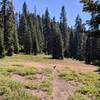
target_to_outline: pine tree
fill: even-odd
[[[85,52],[86,48],[85,50],[86,46],[87,35],[83,32],[81,38],[81,53],[80,60],[85,60],[85,54],[86,50]],[[85,30],[84,29],[84,31],[85,31]]]
[[[33,43],[33,47],[34,55],[37,55],[39,51],[39,46],[37,36],[35,32],[33,38],[34,39]]]
[[[82,43],[83,41],[82,40],[83,36],[82,38],[83,35],[84,27],[82,23],[82,20],[79,15],[76,17],[75,31],[74,42],[75,42],[74,49],[75,49],[74,58],[82,60],[81,59],[83,58],[81,58],[82,56]]]
[[[7,40],[6,37],[6,27],[7,29],[6,24],[6,20],[7,12],[6,14],[7,10],[7,6],[8,2],[7,0],[2,0],[1,3],[2,4],[1,7],[2,5],[1,10],[3,18],[3,26],[4,30],[3,28],[4,38],[4,42],[5,46],[7,41],[5,40]],[[6,50],[6,45],[5,48]]]
[[[4,36],[4,44],[6,53],[8,56],[12,56],[14,51],[16,52],[14,53],[18,53],[18,43],[17,38],[18,40],[17,36],[15,23],[14,16],[13,6],[12,1],[6,0],[2,0],[2,9],[1,7],[2,11],[3,19],[3,24],[4,32],[3,30]]]
[[[13,41],[14,49],[14,53],[17,54],[19,53],[19,43],[17,30],[16,25],[14,23],[14,28]]]
[[[11,6],[11,2],[10,1],[6,1],[7,4],[5,6],[6,10],[5,11],[6,15],[3,16],[7,16],[3,18],[5,18],[4,21],[4,33],[5,31],[4,35],[4,39],[6,52],[7,56],[12,56],[14,51],[13,40],[13,35],[12,37],[13,33],[13,22],[12,13],[13,13],[10,8]],[[4,0],[4,1],[5,1],[6,0]],[[7,9],[7,7],[8,7],[8,8]]]
[[[25,41],[24,39],[24,49],[26,54],[31,54],[32,48],[32,44],[31,33],[28,26],[27,20],[25,14],[24,17],[24,30],[25,28],[24,33],[25,31],[24,35],[25,33],[24,37]]]
[[[53,48],[52,53],[53,59],[63,59],[64,57],[64,56],[63,52],[64,54],[63,49],[63,42],[61,33],[59,27],[55,21],[55,18],[53,18],[53,22],[52,22],[51,26],[53,37],[53,46],[52,50]]]
[[[44,41],[43,28],[42,18],[38,15],[37,18],[37,25],[38,33],[39,41],[40,49],[40,53],[42,53],[44,48]]]
[[[24,30],[25,32],[24,25],[24,16],[21,14],[19,14],[19,20],[18,33],[19,45],[20,43],[19,47],[20,45],[19,49],[20,47],[20,52],[23,51],[24,53],[24,39],[25,41],[24,36],[25,38]]]
[[[64,56],[67,57],[69,56],[68,46],[69,36],[67,28],[67,21],[65,8],[66,7],[62,6],[60,18],[60,29],[62,34],[64,45]]]
[[[91,49],[92,49],[90,45],[91,45],[90,41],[91,43],[91,40],[89,36],[86,41],[86,50],[85,57],[86,59],[85,60],[87,64],[90,64],[91,60],[90,61],[91,57]]]
[[[38,28],[37,30],[37,23],[36,25],[37,20],[36,22],[36,16],[33,15],[35,14],[31,15],[28,17],[29,21],[28,19],[29,28],[31,32],[31,35],[32,39],[31,37],[32,41],[32,54],[33,52],[35,56],[36,55],[39,53],[39,48],[40,50],[39,45],[39,44],[37,32]]]
[[[16,12],[15,15],[15,21],[17,33],[18,35],[18,31],[19,23],[19,18],[20,14]]]
[[[51,27],[50,22],[51,24],[50,19],[48,8],[47,10],[46,8],[44,19],[43,23],[44,21],[43,25],[44,23],[43,27],[44,25],[43,30],[45,43],[45,53],[47,54],[51,54],[52,52],[51,47],[52,49],[52,39],[51,30],[50,25]]]
[[[25,50],[23,51],[27,54],[30,54],[32,51],[32,41],[30,28],[28,24],[28,19],[29,15],[28,12],[27,5],[24,1],[23,8],[23,12],[20,16],[19,21],[19,30],[18,28],[19,32],[19,40],[21,41],[19,41],[21,45],[21,48]]]
[[[81,1],[83,4],[83,11],[91,14],[91,19],[87,21],[87,25],[88,23],[90,27],[88,31],[85,32],[89,34],[87,34],[86,49],[86,61],[85,59],[86,63],[90,64],[92,60],[92,62],[95,60],[100,60],[99,57],[100,59],[100,33],[99,35],[100,31],[99,27],[100,23],[100,4],[99,0],[86,0],[88,1],[84,0],[81,0]]]
[[[13,6],[12,2],[10,2],[10,9],[12,20],[13,29],[12,27],[13,35],[12,33],[13,39],[14,52],[16,55],[19,51],[19,45],[18,36],[16,22],[14,13]]]
[[[0,13],[0,58],[3,58],[5,56],[4,43],[4,37],[3,30],[3,26],[2,23],[3,25],[2,18],[2,13]]]
[[[73,58],[74,52],[74,31],[71,26],[70,32],[69,43],[69,52],[70,56],[69,54],[70,58]]]
[[[75,33],[76,37],[75,35],[76,39],[76,45],[77,43],[76,48],[76,57],[78,60],[81,55],[81,32],[82,24],[82,20],[79,15],[76,17],[75,31]]]
[[[0,58],[3,58],[5,54],[4,53],[4,49],[3,36],[3,32],[1,27],[0,30]]]

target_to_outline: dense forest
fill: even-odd
[[[54,59],[59,59],[70,58],[80,60],[85,60],[87,64],[88,63],[91,63],[94,59],[98,60],[99,59],[100,60],[100,11],[100,2],[97,0],[96,1],[92,0],[81,0],[80,4],[81,3],[83,3],[83,12],[87,12],[91,15],[91,19],[90,19],[85,23],[84,24],[81,18],[79,14],[78,16],[77,14],[74,27],[69,27],[67,20],[66,11],[64,6],[61,7],[60,16],[60,18],[58,22],[55,17],[51,18],[49,12],[48,8],[46,9],[44,14],[41,16],[36,13],[36,8],[31,14],[28,9],[26,2],[24,2],[22,9],[22,13],[18,13],[14,11],[13,3],[11,1],[7,0],[1,0],[0,5],[0,58],[4,57],[5,56],[11,56],[15,53],[16,54],[21,53],[34,55],[41,54],[52,55],[53,60]],[[89,30],[86,29],[85,24],[89,24]]]

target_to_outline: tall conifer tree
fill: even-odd
[[[45,42],[45,53],[47,54],[51,54],[53,52],[51,51],[52,45],[52,40],[51,29],[50,25],[51,27],[50,22],[50,18],[48,9],[46,9],[44,17],[43,25],[44,23],[43,27],[44,25],[43,30]]]
[[[67,28],[67,21],[65,7],[63,5],[61,9],[60,22],[60,29],[62,34],[64,45],[64,56],[67,57],[69,56],[68,44],[69,42],[69,36]]]
[[[28,22],[29,15],[28,12],[27,5],[24,1],[23,8],[23,13],[21,14],[19,20],[20,18],[19,23],[19,36],[20,42],[22,46],[22,47],[24,50],[26,54],[30,54],[32,51],[32,41],[31,32]]]
[[[0,58],[4,57],[5,56],[4,43],[4,38],[3,29],[3,25],[2,16],[3,18],[1,11],[0,12]]]
[[[13,33],[12,36],[13,40],[14,52],[15,53],[17,54],[19,51],[19,45],[18,36],[16,23],[15,14],[14,13],[13,2],[10,2],[9,8],[10,8],[11,15],[12,19],[12,24],[13,28],[12,29]]]
[[[70,31],[69,44],[69,54],[70,58],[73,58],[74,52],[74,32],[72,26],[70,30]]]
[[[90,64],[92,60],[92,62],[95,60],[99,60],[100,62],[100,1],[98,0],[81,0],[81,1],[83,4],[83,11],[88,13],[91,14],[91,19],[87,21],[87,25],[88,23],[90,27],[89,30],[85,33],[87,33],[87,37],[86,48],[86,54],[85,59],[86,57],[86,63]]]
[[[61,32],[58,25],[55,21],[55,18],[53,18],[53,22],[52,22],[51,26],[53,37],[53,43],[52,50],[53,48],[52,53],[53,59],[63,59],[64,57],[63,46],[63,42]]]
[[[81,41],[82,27],[82,20],[79,15],[76,17],[75,30],[75,35],[74,39],[75,43],[75,50],[76,54],[74,55],[77,57],[74,57],[78,59],[81,55]]]

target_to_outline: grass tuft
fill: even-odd
[[[48,80],[44,80],[46,81],[42,81],[39,85],[39,89],[43,91],[49,93],[47,94],[51,95],[52,89],[51,85],[52,87],[52,85],[50,81]]]
[[[74,71],[62,71],[59,73],[59,77],[64,80],[69,81],[73,80],[77,80],[77,73],[76,75]]]
[[[72,100],[100,100],[100,74],[99,74],[95,72],[81,73],[76,73],[72,71],[60,71],[59,77],[64,80],[68,81],[73,80],[75,80],[82,84],[81,88],[75,92],[74,96],[69,99]]]
[[[36,97],[29,94],[28,94],[23,90],[22,85],[17,82],[12,80],[8,77],[2,76],[0,76],[0,93],[2,93],[2,100],[37,100],[37,98]]]

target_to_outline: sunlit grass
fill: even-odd
[[[52,91],[52,83],[48,80],[44,80],[46,81],[42,81],[39,85],[39,89],[46,92],[50,95],[51,95]]]
[[[70,100],[90,100],[91,99],[96,100],[100,100],[100,74],[99,74],[95,72],[81,73],[76,73],[72,71],[60,71],[59,77],[64,80],[69,81],[73,80],[77,81],[81,84],[81,88],[77,90],[73,97],[70,98]]]
[[[65,71],[67,70],[60,71],[59,76],[61,79],[68,81],[73,80],[77,80],[77,75],[73,70],[72,72],[69,68],[69,70]]]
[[[0,66],[0,74],[6,73],[11,74],[9,73],[13,72],[20,75],[24,76],[27,75],[32,75],[37,73],[37,69],[35,67],[31,67],[27,68],[29,67],[25,67],[13,66]]]
[[[15,81],[14,81],[8,77],[6,77],[2,75],[1,77],[0,75],[0,96],[2,96],[2,100],[37,100],[37,98],[31,95],[26,93],[23,89],[23,86],[19,83]]]
[[[25,92],[23,84],[21,84],[18,82],[11,79],[11,75],[14,73],[15,75],[15,73],[23,76],[29,75],[33,75],[37,73],[38,70],[34,67],[29,67],[28,69],[28,66],[19,65],[17,64],[11,65],[7,65],[4,63],[5,64],[1,64],[0,67],[0,100],[36,100],[38,99],[34,96],[32,96],[32,95]],[[8,58],[3,58],[6,59],[8,60]]]
[[[32,65],[33,63],[31,62],[38,62],[45,63],[54,64],[60,62],[58,63],[62,63],[66,66],[67,66],[65,60],[62,61],[51,59],[50,60],[51,56],[41,55],[36,56],[30,55],[15,55],[11,57],[6,57],[2,59],[0,59],[1,64],[0,65],[0,99],[5,100],[37,100],[36,97],[31,96],[31,95],[26,93],[24,90],[25,89],[35,90],[33,89],[39,90],[45,92],[49,95],[51,95],[53,90],[52,87],[52,82],[53,78],[52,73],[53,75],[52,70],[53,72],[52,68],[44,68],[40,70],[41,69],[37,69],[37,66]],[[81,84],[81,88],[77,90],[74,94],[69,100],[87,100],[91,99],[96,100],[100,100],[100,74],[99,74],[95,72],[81,73],[76,73],[75,71],[71,71],[68,67],[67,69],[59,71],[59,75],[60,79],[62,79],[66,81],[77,81]],[[12,80],[11,77],[12,74],[17,74],[25,78],[26,78],[27,81],[23,84],[21,84],[17,82]],[[45,76],[45,80],[38,81],[40,82],[35,84],[33,82],[39,79],[38,78],[38,77],[35,75],[41,75]],[[32,63],[29,65],[28,67],[28,63]],[[43,67],[45,67],[44,65]]]
[[[39,89],[39,88],[38,84],[33,84],[33,81],[32,80],[28,80],[27,82],[23,84],[26,89],[34,90],[35,89]]]

